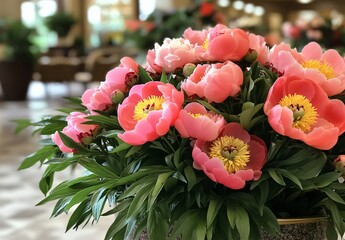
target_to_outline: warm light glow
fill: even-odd
[[[243,9],[245,4],[244,3],[243,1],[238,0],[234,2],[233,5],[234,9],[238,10],[242,10]]]
[[[254,15],[259,16],[263,16],[265,12],[265,9],[261,6],[256,6],[254,10]]]
[[[218,0],[218,5],[221,7],[225,7],[223,8],[228,7],[229,7],[231,2],[229,1],[231,0]]]
[[[244,8],[245,13],[246,13],[250,14],[254,12],[255,7],[254,4],[249,3],[245,5]]]
[[[314,0],[298,0],[299,3],[304,4],[308,4],[312,2]]]

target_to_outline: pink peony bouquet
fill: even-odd
[[[104,239],[119,239],[138,238],[144,230],[152,240],[169,238],[196,239],[261,239],[260,232],[265,231],[272,235],[280,235],[279,218],[292,217],[321,216],[328,220],[327,239],[336,239],[345,232],[345,186],[341,179],[345,174],[345,94],[345,61],[336,50],[322,48],[316,42],[310,42],[300,52],[283,42],[268,49],[263,37],[219,24],[214,27],[199,31],[188,28],[181,38],[166,39],[147,52],[146,63],[140,66],[133,58],[123,57],[120,65],[109,71],[97,88],[88,90],[78,99],[73,99],[73,107],[61,109],[63,114],[49,117],[32,124],[38,128],[37,132],[45,137],[42,148],[24,160],[20,169],[28,168],[39,162],[46,167],[39,185],[45,197],[39,204],[56,201],[52,216],[56,216],[69,211],[73,211],[66,229],[77,228],[91,220],[98,221],[101,216],[116,215]],[[54,173],[66,170],[71,167],[85,169],[85,174],[69,179],[52,188]]]

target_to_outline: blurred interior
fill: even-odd
[[[25,239],[29,240],[94,239],[102,239],[108,225],[107,220],[81,231],[64,234],[65,218],[53,219],[49,220],[51,206],[34,207],[36,203],[43,198],[37,187],[40,174],[39,169],[33,169],[22,172],[16,172],[20,161],[38,147],[38,139],[28,132],[15,136],[13,119],[26,118],[36,120],[62,106],[64,97],[79,96],[88,88],[96,86],[104,80],[107,72],[119,64],[122,56],[129,56],[136,59],[138,63],[144,63],[147,50],[154,48],[154,42],[162,42],[165,37],[177,37],[182,35],[184,29],[188,27],[199,29],[221,23],[233,28],[238,27],[265,37],[267,44],[272,46],[283,41],[289,43],[298,48],[311,41],[316,41],[326,48],[334,48],[343,54],[345,49],[345,7],[344,0],[167,0],[1,0],[0,9],[0,204],[0,239],[13,240]],[[52,16],[60,16],[55,27],[47,24],[48,19]]]

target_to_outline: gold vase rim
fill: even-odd
[[[295,224],[301,224],[314,223],[324,221],[328,220],[327,219],[326,217],[304,217],[300,218],[280,218],[279,217],[278,222],[280,225]]]

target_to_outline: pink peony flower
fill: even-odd
[[[190,41],[191,44],[195,44],[201,46],[204,44],[208,37],[208,35],[210,31],[210,29],[196,30],[190,29],[192,28],[188,28],[184,31],[183,36],[184,38]]]
[[[108,72],[106,76],[105,84],[104,84],[100,86],[100,90],[105,92],[106,93],[110,96],[115,91],[117,91],[128,92],[131,87],[133,86],[137,79],[138,69],[138,65],[132,58],[128,57],[124,57],[120,60],[121,64],[117,67],[116,67]]]
[[[102,111],[103,111],[109,108],[112,104],[111,97],[106,93],[102,91],[98,88],[92,88],[94,89],[89,89],[84,92],[81,98],[82,102],[82,103],[90,112],[94,112],[95,110]]]
[[[182,83],[181,88],[185,91],[188,96],[197,95],[202,98],[204,97],[210,101],[219,103],[223,101],[228,97],[237,95],[243,82],[243,73],[240,67],[232,62],[229,61],[224,63],[209,64],[199,65],[195,68],[194,72]]]
[[[161,73],[163,68],[155,63],[156,53],[154,50],[148,50],[147,56],[146,57],[147,65],[146,70],[150,72],[157,73]]]
[[[232,189],[240,189],[244,187],[246,181],[255,180],[259,179],[261,175],[261,169],[266,162],[267,154],[267,149],[265,143],[259,138],[253,135],[249,135],[238,123],[228,123],[221,131],[217,139],[209,142],[203,140],[197,139],[193,149],[192,154],[194,161],[194,168],[203,170],[206,175],[212,180]]]
[[[268,118],[268,122],[276,132],[294,139],[300,140],[313,147],[323,150],[327,150],[333,147],[336,143],[339,135],[345,131],[345,106],[343,102],[336,99],[330,100],[322,88],[313,81],[306,79],[301,79],[297,77],[283,77],[278,78],[270,90],[264,106],[264,111]]]
[[[178,117],[175,122],[174,125],[182,137],[187,138],[191,137],[206,141],[211,141],[217,138],[220,130],[226,123],[223,116],[212,113],[207,111],[203,105],[193,102],[186,105],[179,113]]]
[[[275,69],[279,72],[283,74],[285,71],[287,67],[291,67],[287,65],[285,57],[281,57],[283,53],[284,54],[289,54],[300,61],[302,60],[302,56],[300,55],[296,49],[292,49],[290,45],[285,43],[281,43],[273,46],[270,51],[268,56],[269,60],[269,61]]]
[[[267,63],[268,61],[268,56],[269,50],[266,44],[265,39],[261,36],[250,33],[249,36],[249,42],[250,40],[249,48],[255,50],[257,53],[258,54],[257,59],[259,63],[263,65]]]
[[[145,84],[136,85],[130,90],[129,95],[118,107],[118,119],[121,126],[125,131],[123,134],[119,134],[118,137],[128,144],[135,145],[140,145],[157,138],[166,134],[174,123],[182,106],[184,99],[183,93],[177,90],[173,85],[160,82],[156,82],[152,81]]]
[[[85,118],[85,117],[89,116],[85,114],[80,112],[73,112],[66,118],[67,122],[67,126],[62,130],[62,134],[63,133],[69,137],[77,143],[88,144],[93,135],[94,130],[97,128],[97,125],[85,124],[83,124],[89,120]],[[74,150],[66,146],[65,145],[61,139],[59,134],[57,130],[52,136],[52,141],[59,147],[62,152],[73,152]]]
[[[194,51],[194,47],[188,40],[181,38],[172,39],[166,38],[161,46],[156,43],[155,46],[155,51],[156,55],[155,58],[154,63],[161,67],[167,72],[173,72],[176,68],[181,68],[187,63],[192,63],[197,61]]]
[[[320,45],[315,42],[311,42],[303,48],[300,54],[293,53],[290,51],[286,52],[281,50],[276,56],[273,62],[279,71],[284,73],[287,76],[296,76],[313,80],[325,90],[329,97],[340,93],[345,90],[345,64],[342,58],[336,50],[331,49],[324,52],[323,51]]]

